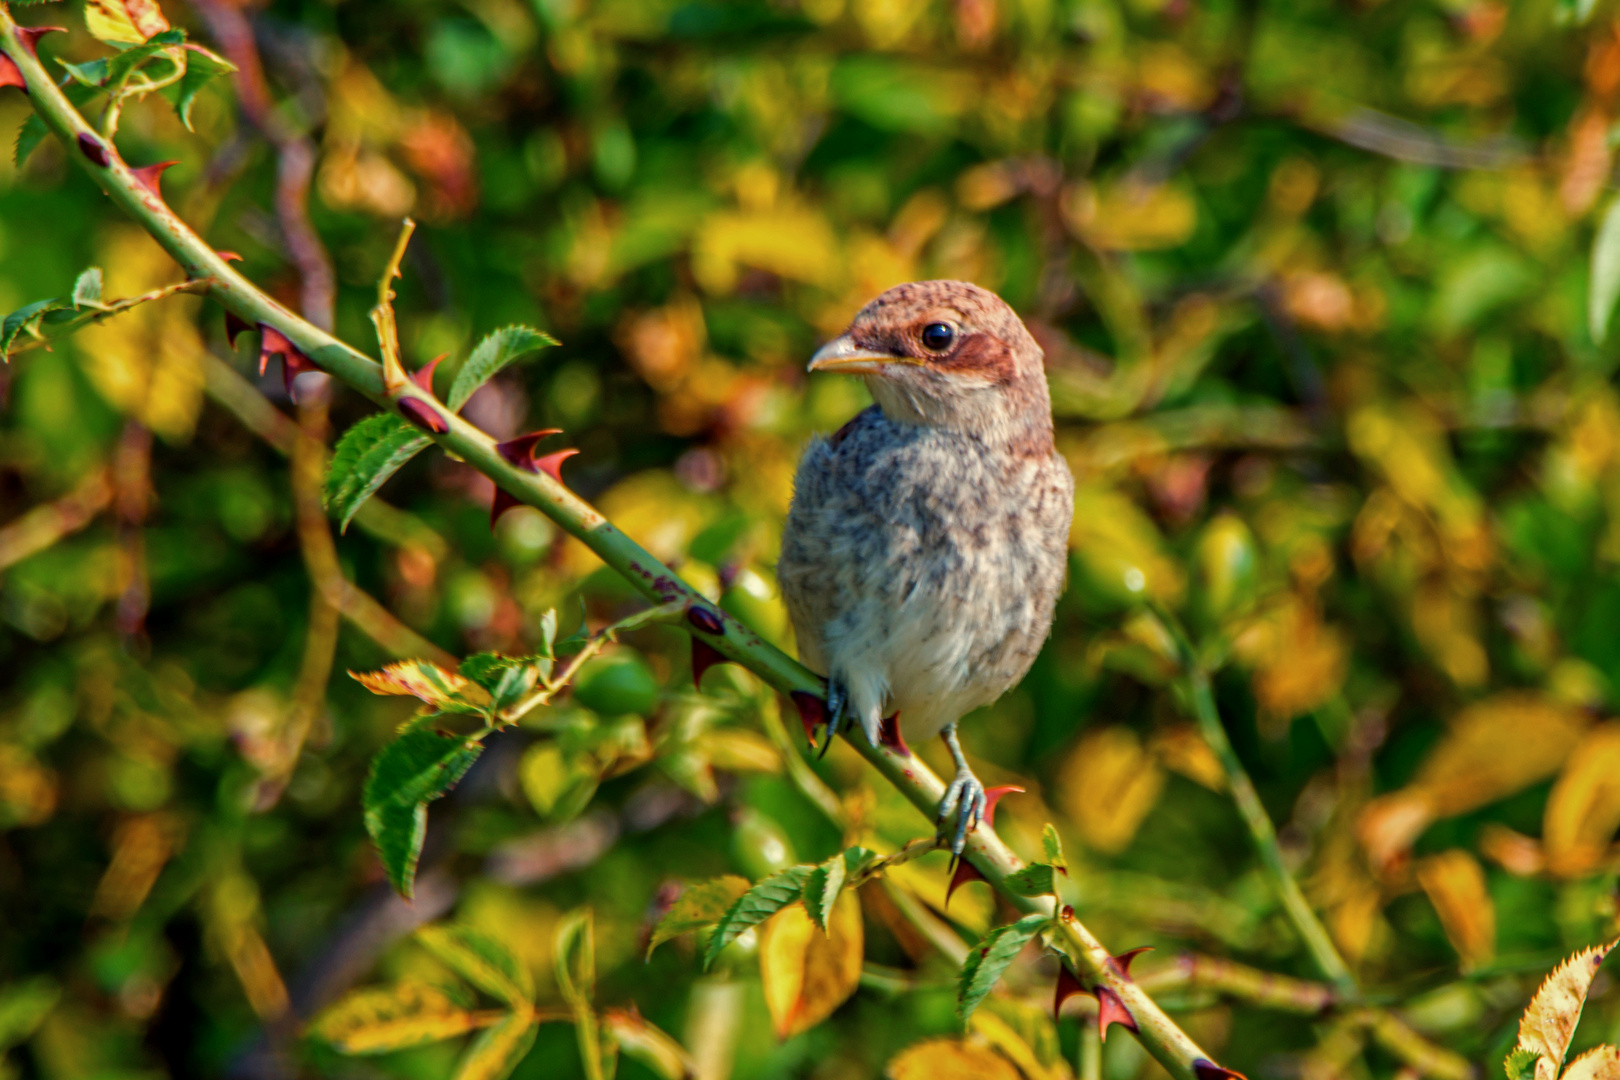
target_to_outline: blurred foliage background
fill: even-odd
[[[866,404],[858,382],[804,377],[807,355],[882,288],[919,277],[966,277],[1011,301],[1046,348],[1062,447],[1079,481],[1070,586],[1046,651],[1024,684],[963,728],[982,776],[1030,788],[1003,804],[998,825],[1027,854],[1055,821],[1072,863],[1068,900],[1111,947],[1158,946],[1137,968],[1202,1043],[1251,1076],[1457,1075],[1393,1051],[1354,1024],[1269,1009],[1254,996],[1172,984],[1178,953],[1210,954],[1307,980],[1317,975],[1269,891],[1214,759],[1189,722],[1163,626],[1141,601],[1175,610],[1214,663],[1220,709],[1309,897],[1364,985],[1434,1044],[1494,1071],[1534,982],[1562,953],[1615,934],[1620,794],[1620,412],[1607,333],[1616,259],[1604,246],[1620,85],[1620,10],[1596,0],[1206,0],[402,0],[165,0],[166,17],[245,69],[197,98],[193,134],[157,102],[128,110],[120,134],[129,161],[180,160],[163,181],[170,204],[286,303],[369,349],[368,308],[403,214],[420,219],[397,302],[408,365],[463,356],[490,329],[528,322],[562,341],[479,391],[467,415],[501,438],[542,425],[567,429],[569,484],[769,639],[791,646],[771,571],[799,448]],[[360,818],[366,767],[411,708],[345,676],[402,656],[531,651],[545,611],[597,628],[642,606],[589,553],[525,507],[489,526],[490,482],[437,452],[420,456],[335,540],[318,507],[319,461],[305,446],[371,411],[360,397],[304,376],[300,404],[228,345],[219,311],[182,296],[13,359],[0,377],[0,902],[0,1075],[33,1077],[446,1076],[458,1044],[346,1059],[296,1029],[353,986],[435,969],[410,930],[445,916],[488,930],[534,970],[541,1002],[556,1001],[552,932],[564,911],[592,906],[600,1003],[638,1010],[687,1045],[705,1078],[871,1077],[918,1039],[958,1035],[951,964],[918,925],[966,940],[1006,917],[981,885],[960,890],[945,915],[940,854],[863,893],[866,966],[858,993],[826,1022],[779,1040],[746,947],[705,975],[689,937],[641,959],[648,932],[684,880],[765,873],[860,842],[889,851],[928,826],[844,747],[796,777],[778,703],[740,668],[718,667],[694,689],[685,634],[653,625],[590,662],[573,695],[501,735],[450,797],[434,805],[415,903],[391,895]],[[22,166],[0,163],[0,311],[66,292],[83,266],[102,266],[113,297],[178,281],[176,269],[48,139]],[[1050,1021],[1051,962],[1026,958],[994,1002],[1033,1058],[991,1057],[1033,1079],[1066,1075],[1081,1048],[1080,1018]],[[546,1024],[517,1077],[584,1076],[569,1027]],[[54,56],[104,56],[74,5],[17,9],[24,21],[68,23]],[[1620,1038],[1620,1000],[1601,976],[1576,1045]],[[1158,1073],[1117,1028],[1101,1066],[1110,1080]],[[28,105],[1,95],[7,145]]]

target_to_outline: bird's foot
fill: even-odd
[[[824,732],[824,741],[817,759],[824,758],[834,739],[844,728],[848,719],[849,703],[849,692],[837,678],[829,678],[826,699],[826,720]]]
[[[961,857],[968,833],[982,820],[988,800],[985,785],[964,765],[960,766],[940,803],[936,816],[936,822],[942,842],[949,835],[949,845],[953,863]]]

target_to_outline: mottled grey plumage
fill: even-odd
[[[944,733],[960,766],[941,817],[959,804],[958,841],[983,809],[983,790],[960,756],[953,725],[965,713],[994,700],[1025,675],[1049,632],[1055,602],[1063,586],[1073,503],[1073,477],[1053,445],[1050,406],[1039,348],[1010,308],[989,292],[962,282],[924,282],[892,289],[860,312],[846,334],[819,352],[811,369],[842,369],[865,375],[876,402],[829,439],[814,439],[799,466],[777,572],[805,663],[829,677],[835,701],[842,693],[868,738],[877,742],[882,718],[898,711],[902,733],[912,742]],[[922,330],[943,325],[952,328],[950,349],[928,349]]]

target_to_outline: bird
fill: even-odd
[[[1013,309],[993,292],[964,281],[931,280],[895,286],[862,307],[845,332],[815,351],[807,370],[861,376],[874,402],[829,437],[812,437],[797,468],[777,566],[779,587],[805,664],[827,679],[827,744],[852,720],[875,746],[885,721],[897,714],[900,735],[911,743],[942,736],[957,769],[937,809],[936,826],[957,860],[986,809],[986,791],[966,760],[956,730],[963,715],[994,700],[1024,677],[1050,632],[1057,601],[1065,585],[1075,482],[1057,447],[1042,350]]]

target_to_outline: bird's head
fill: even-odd
[[[995,294],[967,282],[942,280],[911,283],[891,288],[861,309],[845,332],[819,349],[809,363],[809,372],[836,372],[863,376],[876,402],[892,420],[979,432],[987,437],[1025,438],[1033,431],[1050,437],[1051,415],[1041,350],[1015,312]]]

